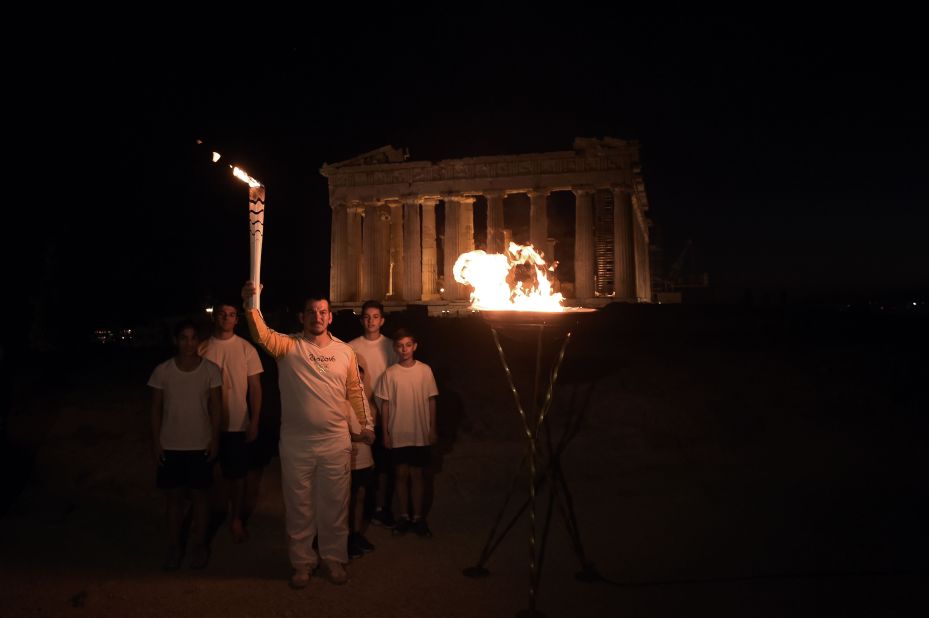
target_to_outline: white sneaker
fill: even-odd
[[[305,588],[309,583],[311,578],[309,569],[295,569],[294,572],[289,581],[290,588],[299,589]]]
[[[340,562],[332,560],[326,560],[325,563],[328,573],[328,578],[331,583],[338,585],[345,584],[348,580],[347,574],[344,568]]]

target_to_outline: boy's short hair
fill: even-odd
[[[241,313],[242,309],[241,307],[241,303],[229,302],[225,299],[216,302],[213,306],[213,311],[212,315],[214,320],[218,318],[220,308],[228,306],[235,309],[237,314]]]
[[[181,319],[175,326],[173,330],[173,336],[176,340],[180,336],[183,331],[187,329],[192,329],[197,339],[202,340],[203,338],[197,325],[193,319]]]
[[[370,308],[375,308],[379,311],[382,316],[385,314],[383,305],[380,301],[371,299],[364,302],[361,308],[361,314],[363,315],[366,310]]]
[[[412,339],[414,343],[418,343],[416,336],[409,330],[405,328],[400,328],[393,333],[393,339],[395,342],[400,340],[404,338],[408,338]]]

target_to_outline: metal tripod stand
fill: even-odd
[[[527,443],[527,452],[508,491],[476,564],[463,570],[463,574],[470,577],[481,577],[490,574],[485,565],[495,550],[527,510],[529,514],[529,572],[528,607],[516,616],[545,616],[535,608],[548,535],[556,504],[582,569],[576,576],[581,581],[595,581],[600,577],[585,556],[572,498],[559,461],[568,441],[570,431],[555,446],[548,427],[544,423],[552,405],[552,396],[568,345],[572,337],[572,329],[577,323],[576,317],[563,314],[539,314],[523,312],[489,312],[483,315],[490,325],[491,333],[521,420],[523,433]],[[535,352],[532,407],[528,412],[523,405],[509,364],[497,331],[521,336],[535,342]],[[539,400],[544,338],[546,333],[562,338],[560,348],[549,374],[544,399]],[[520,472],[528,464],[528,496],[513,515],[501,527],[519,482]],[[542,532],[541,543],[537,543],[537,494],[547,482],[549,486],[549,496]],[[548,454],[548,459],[543,468],[538,470],[539,454]],[[540,453],[539,439],[544,426],[545,432],[544,453]]]

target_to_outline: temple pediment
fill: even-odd
[[[573,144],[573,150],[579,154],[589,156],[598,156],[624,150],[633,145],[630,141],[611,137],[595,138],[576,137]]]
[[[323,164],[322,171],[326,177],[326,170],[336,170],[344,168],[394,163],[401,163],[409,158],[409,152],[405,149],[402,150],[390,145],[388,145],[356,156],[347,160],[330,164]]]

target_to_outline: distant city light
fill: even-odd
[[[210,306],[205,308],[205,312],[209,314],[212,314],[214,309],[212,306]]]

